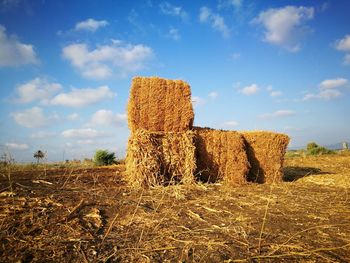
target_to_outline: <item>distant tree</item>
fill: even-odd
[[[4,154],[0,157],[0,161],[1,165],[7,166],[5,165],[13,164],[15,161],[13,157],[12,158],[11,154],[7,153],[2,153]]]
[[[348,150],[349,149],[348,144],[347,142],[343,142],[342,149],[344,150]]]
[[[111,153],[106,150],[97,150],[95,153],[93,160],[95,164],[99,166],[106,165],[110,165],[114,163],[115,163],[116,160],[115,153]]]
[[[40,150],[38,150],[38,151],[33,154],[35,155],[33,155],[36,160],[37,158],[37,164],[38,164],[41,158],[42,160],[45,156],[44,152],[43,152]]]
[[[311,151],[311,150],[319,147],[319,145],[314,142],[310,142],[309,144],[308,142],[306,149],[307,151]]]
[[[313,148],[310,150],[308,152],[309,155],[318,155],[331,154],[335,154],[335,151],[328,149],[324,147],[318,146],[320,147]]]

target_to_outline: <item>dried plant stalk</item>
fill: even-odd
[[[126,160],[127,176],[126,176],[128,183],[136,187],[145,186],[152,186],[172,183],[173,182],[178,182],[186,184],[192,183],[195,180],[193,175],[196,168],[195,156],[194,135],[194,131],[178,132],[151,132],[141,129],[134,132],[130,137],[128,143],[128,147]]]

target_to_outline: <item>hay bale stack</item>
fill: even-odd
[[[262,131],[254,131],[250,132],[241,132],[246,142],[247,146],[247,153],[251,168],[248,176],[248,180],[252,182],[263,183],[271,183],[278,182],[282,181],[283,174],[282,170],[284,157],[289,141],[289,137],[284,134]]]
[[[150,132],[143,129],[139,129],[132,133],[129,139],[126,159],[127,177],[129,184],[136,187],[162,185],[177,182],[187,184],[194,182],[193,174],[196,168],[195,156],[194,135],[194,131],[178,132]]]
[[[212,182],[222,180],[229,184],[243,184],[247,182],[247,176],[250,167],[247,156],[243,136],[234,131],[225,131],[206,128],[200,128],[196,127],[195,130],[196,135],[195,139],[197,163],[197,173],[200,179],[205,181]]]
[[[128,123],[129,127],[132,132],[138,129],[143,129],[155,132],[182,132],[191,129],[193,124],[194,115],[191,98],[191,93],[190,86],[185,82],[181,80],[169,80],[157,77],[135,77],[132,82],[128,107]]]

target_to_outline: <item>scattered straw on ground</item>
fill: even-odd
[[[45,171],[33,169],[24,171],[8,169],[0,171],[0,257],[3,262],[254,262],[350,262],[350,227],[349,223],[350,213],[349,191],[350,171],[350,156],[334,155],[326,157],[286,158],[284,171],[290,182],[275,184],[251,184],[235,187],[216,184],[173,185],[166,187],[154,187],[147,189],[136,189],[125,185],[123,166],[107,169],[58,169]],[[333,180],[332,184],[321,184],[325,179]]]

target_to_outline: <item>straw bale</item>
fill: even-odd
[[[270,183],[282,181],[283,174],[282,170],[283,166],[284,156],[289,142],[289,138],[287,135],[278,133],[263,131],[252,131],[248,132],[241,132],[246,142],[247,146],[247,153],[249,161],[251,165],[251,169],[248,176],[248,180],[253,182],[264,183]]]
[[[129,127],[132,132],[138,129],[144,129],[150,131],[157,132],[161,131],[168,132],[179,132],[186,131],[192,128],[194,117],[193,107],[192,106],[190,86],[185,82],[181,80],[170,80],[157,77],[135,77],[132,82],[128,106],[128,123]]]
[[[194,172],[196,168],[195,158],[194,131],[178,132],[150,132],[143,129],[139,129],[132,133],[129,139],[126,159],[127,179],[129,184],[137,187],[144,186],[149,186],[162,185],[172,183],[178,183],[189,184],[194,182]]]
[[[243,136],[234,131],[226,131],[195,127],[196,136],[195,139],[197,163],[197,174],[200,179],[205,181],[212,182],[220,180],[230,184],[243,184],[247,182],[246,176],[247,176],[250,167],[247,156]]]

